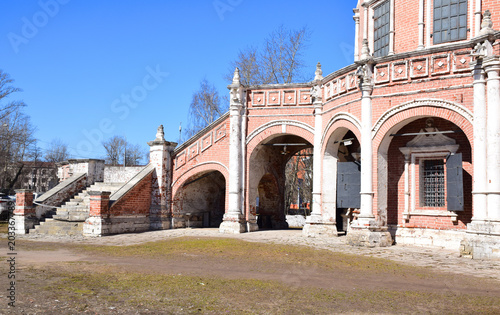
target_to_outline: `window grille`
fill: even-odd
[[[467,39],[467,0],[434,0],[433,39],[434,44],[436,44],[460,40]]]
[[[374,10],[374,48],[373,57],[379,57],[388,55],[389,49],[389,43],[390,21],[390,3],[388,0],[377,6]]]
[[[444,160],[425,160],[424,163],[423,181],[424,183],[424,207],[445,207],[445,183]]]

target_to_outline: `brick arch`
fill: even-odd
[[[392,140],[390,134],[396,132],[403,127],[418,119],[426,117],[437,117],[450,122],[454,124],[462,130],[469,143],[471,148],[473,143],[473,133],[472,114],[465,107],[447,101],[427,100],[419,100],[406,103],[391,109],[379,118],[373,129],[373,150],[374,162],[373,167],[377,174],[373,178],[373,186],[377,192],[374,197],[374,213],[379,218],[387,215],[388,205],[387,201],[389,197],[388,194],[387,182],[384,184],[383,180],[387,181],[389,172],[388,157],[390,144]],[[387,225],[385,221],[382,225]]]
[[[332,135],[337,129],[341,128],[345,128],[353,132],[359,141],[361,138],[361,134],[360,130],[361,128],[361,124],[357,118],[349,114],[345,113],[339,113],[330,119],[328,124],[323,133],[321,144],[322,146],[322,155],[324,154],[328,145],[330,139]]]
[[[284,135],[286,134],[298,136],[303,138],[309,142],[309,143],[314,144],[314,129],[308,125],[300,122],[296,122],[299,124],[289,124],[289,121],[277,121],[272,124],[264,125],[261,129],[257,129],[252,133],[251,133],[247,139],[247,151],[246,158],[248,162],[252,153],[256,146],[265,140],[272,136]],[[285,125],[286,130],[283,133],[283,125]]]
[[[398,105],[389,110],[380,117],[374,125],[372,132],[372,137],[375,143],[381,143],[387,132],[395,126],[404,121],[408,121],[417,117],[434,116],[450,121],[459,127],[466,135],[471,145],[473,138],[473,114],[466,108],[458,104],[445,100],[429,99],[427,100],[423,99],[409,102]]]
[[[211,171],[218,171],[224,176],[226,183],[226,191],[228,191],[229,179],[229,175],[228,168],[224,165],[222,163],[213,161],[214,162],[207,162],[199,164],[193,167],[175,179],[172,185],[172,196],[174,199],[180,187],[190,178],[196,175],[201,173],[205,173]],[[226,195],[226,205],[228,200]]]

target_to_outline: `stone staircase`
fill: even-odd
[[[29,234],[33,233],[51,235],[83,235],[83,222],[89,217],[90,203],[89,191],[108,191],[112,194],[125,184],[123,183],[110,183],[96,182],[96,183],[87,188],[76,195],[71,199],[56,209],[56,214],[42,222],[34,228],[29,230]]]

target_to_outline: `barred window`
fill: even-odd
[[[389,43],[390,21],[390,4],[389,0],[388,0],[377,6],[374,10],[374,46],[373,57],[379,57],[388,55],[389,51]]]
[[[467,0],[434,0],[433,39],[434,44],[442,43],[460,40],[467,39]]]
[[[423,181],[423,202],[424,202],[423,206],[428,207],[445,207],[445,183],[444,160],[424,160]]]

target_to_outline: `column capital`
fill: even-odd
[[[358,68],[356,74],[358,76],[360,84],[360,88],[363,93],[362,97],[366,97],[371,95],[374,86],[373,81],[373,69],[372,71],[373,65],[370,63],[362,63]]]
[[[494,72],[497,72],[497,77],[500,70],[500,56],[490,56],[488,57],[483,58],[483,66],[485,70],[488,74],[488,77],[490,77],[490,74],[494,74]]]

